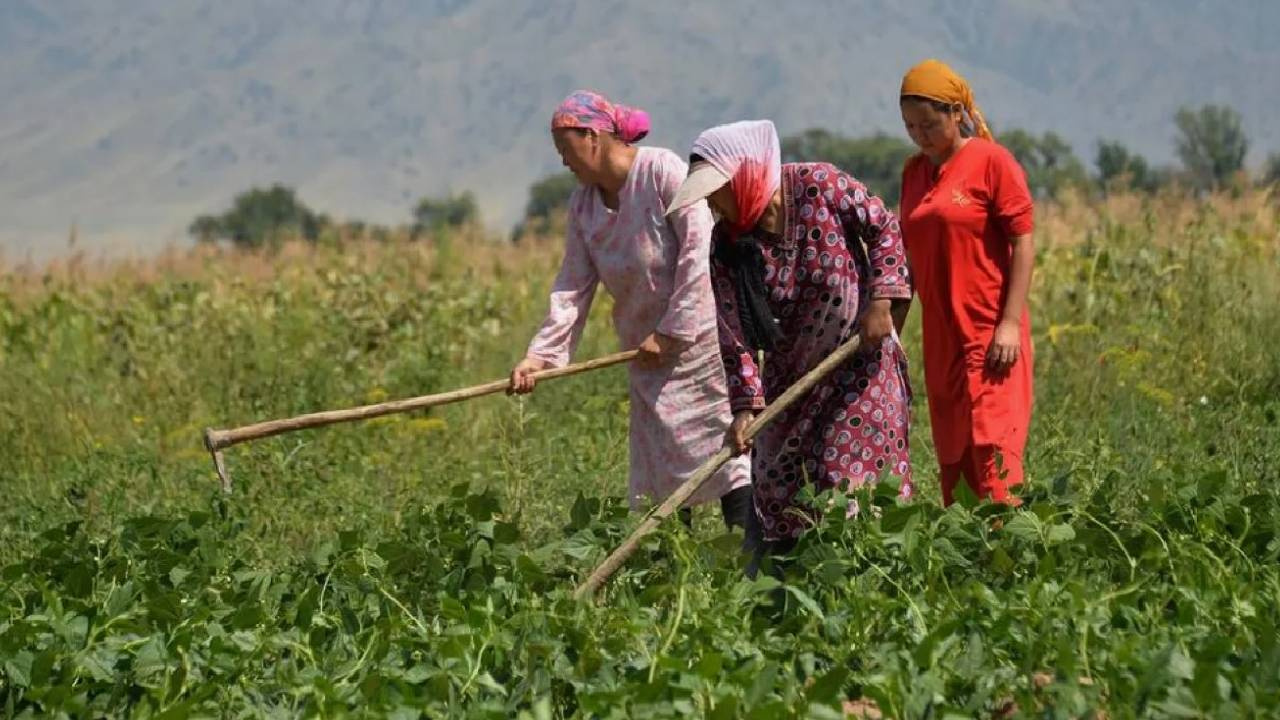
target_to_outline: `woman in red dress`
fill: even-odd
[[[906,131],[922,152],[909,159],[904,169],[899,219],[922,314],[925,381],[934,441],[939,463],[944,505],[953,502],[955,487],[962,476],[978,497],[1014,505],[1020,502],[1009,490],[1024,482],[1023,455],[1033,403],[1033,363],[1027,297],[1034,264],[1033,205],[1023,169],[1010,152],[994,141],[965,81],[944,63],[930,59],[911,69],[903,80],[899,99]]]

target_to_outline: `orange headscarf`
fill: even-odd
[[[911,68],[904,76],[901,87],[900,97],[917,96],[949,104],[960,104],[974,125],[974,131],[978,136],[989,140],[994,138],[974,98],[972,90],[968,83],[948,65],[936,59],[928,59]]]

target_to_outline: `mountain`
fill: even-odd
[[[895,99],[903,70],[923,57],[943,57],[968,76],[993,126],[1059,131],[1089,163],[1098,137],[1118,139],[1157,161],[1171,161],[1174,110],[1183,104],[1228,103],[1243,113],[1255,163],[1279,145],[1280,1],[1138,0],[1122,3],[1099,0],[830,0],[679,2],[447,0],[0,0],[0,250],[11,260],[60,252],[74,222],[81,245],[95,252],[144,252],[170,242],[186,242],[184,227],[195,214],[221,210],[237,191],[276,181],[292,184],[312,207],[332,214],[386,222],[406,221],[417,197],[471,188],[494,227],[507,227],[520,213],[529,183],[559,166],[545,128],[552,108],[570,90],[587,86],[650,111],[656,127],[649,141],[684,151],[698,130],[713,123],[770,116],[785,134],[815,125],[855,134],[881,130],[902,134]]]

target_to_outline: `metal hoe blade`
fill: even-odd
[[[213,462],[215,471],[218,477],[222,491],[226,494],[231,494],[232,490],[232,484],[227,470],[222,452],[215,444],[212,435],[213,429],[206,429],[204,436],[205,445],[211,455]]]

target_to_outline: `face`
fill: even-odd
[[[739,213],[735,198],[729,184],[726,183],[707,197],[707,201],[714,215],[730,222],[737,222]]]
[[[562,159],[562,164],[576,176],[581,183],[592,183],[600,163],[601,138],[596,132],[567,128],[561,128],[552,131],[555,148]]]
[[[922,100],[906,99],[901,102],[901,111],[905,127],[911,139],[925,155],[936,158],[948,155],[955,147],[961,136],[961,114],[958,107],[947,111],[938,111],[932,102]]]

